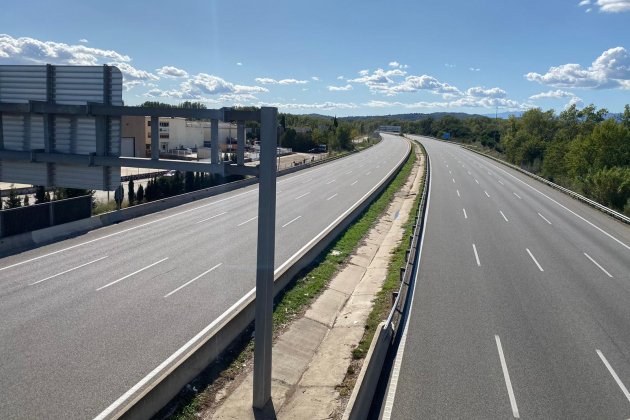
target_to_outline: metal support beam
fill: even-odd
[[[237,121],[237,165],[241,166],[244,165],[245,139],[245,126],[244,121]]]
[[[160,151],[159,146],[159,117],[155,116],[151,116],[151,159],[158,160]]]
[[[272,345],[272,321],[274,277],[275,225],[276,193],[277,118],[277,108],[263,107],[261,111],[260,175],[259,188],[258,221],[257,258],[256,283],[254,368],[253,389],[253,408],[262,409],[271,399]]]
[[[218,137],[219,137],[219,133],[218,129],[219,123],[217,119],[211,119],[211,163],[215,164],[220,162],[219,142]]]

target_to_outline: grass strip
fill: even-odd
[[[285,329],[290,322],[303,314],[309,306],[324,289],[343,264],[347,262],[348,258],[359,245],[370,229],[386,210],[393,198],[395,193],[404,185],[415,163],[416,157],[412,147],[412,151],[401,169],[388,186],[364,212],[328,248],[324,250],[311,266],[297,276],[295,280],[277,297],[273,315],[274,336]],[[180,408],[168,416],[178,420],[189,420],[198,419],[198,413],[206,407],[212,404],[212,396],[203,391],[197,394],[193,384],[191,392],[178,398]],[[225,367],[216,376],[229,380],[233,378],[242,371],[247,361],[253,358],[254,342],[250,339],[233,354],[231,363],[223,365]],[[205,381],[206,386],[211,384],[213,380]]]

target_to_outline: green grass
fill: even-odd
[[[364,358],[369,348],[378,324],[388,316],[392,306],[392,292],[397,291],[400,286],[400,269],[405,266],[405,255],[409,245],[407,240],[413,233],[413,227],[418,208],[421,198],[424,185],[424,175],[419,190],[412,207],[411,213],[407,221],[403,226],[404,229],[403,240],[395,249],[392,254],[388,267],[387,276],[382,288],[378,293],[374,301],[373,307],[368,317],[365,328],[365,332],[359,344],[353,351],[353,357],[356,359]]]
[[[408,158],[399,172],[389,185],[363,213],[360,217],[343,232],[340,237],[321,253],[312,266],[298,275],[296,279],[286,288],[284,293],[277,297],[273,315],[273,322],[274,334],[278,333],[290,322],[303,313],[306,309],[323,290],[344,263],[361,242],[370,229],[385,211],[396,193],[404,184],[411,171],[416,159],[413,149]],[[209,402],[209,397],[206,393],[202,392],[190,398],[171,417],[178,420],[189,420],[198,419],[197,415]],[[253,340],[249,340],[235,356],[232,362],[220,372],[218,376],[231,379],[239,373],[243,366],[253,355]]]

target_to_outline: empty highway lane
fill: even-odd
[[[255,283],[257,186],[252,186],[88,233],[84,235],[0,260],[0,418],[93,418],[252,289]],[[383,180],[404,158],[409,148],[408,142],[399,137],[385,136],[384,140],[368,150],[330,163],[279,178],[277,188],[276,243],[276,268],[283,263]]]
[[[431,159],[432,175],[429,205],[420,268],[417,273],[411,310],[396,357],[393,370],[384,407],[385,418],[472,419],[538,418],[543,419],[622,419],[630,416],[630,228],[528,177],[491,160],[451,144],[421,138]]]

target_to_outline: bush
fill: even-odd
[[[585,179],[583,189],[586,194],[603,205],[608,206],[620,211],[624,211],[624,208],[630,199],[630,167],[615,167],[602,169],[589,173]]]

